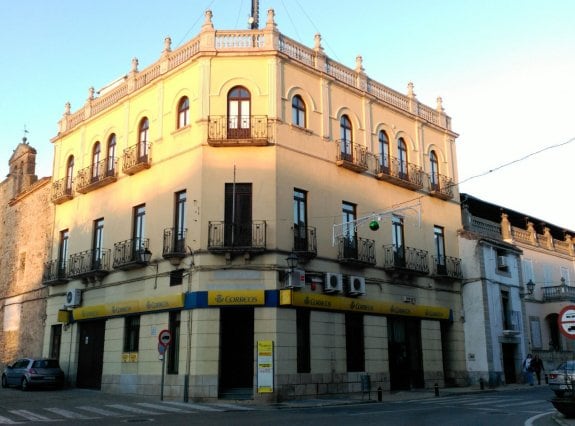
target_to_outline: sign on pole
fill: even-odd
[[[159,343],[164,346],[168,346],[171,342],[171,334],[169,330],[165,329],[166,330],[163,330],[159,333],[158,338]]]
[[[571,339],[575,339],[575,305],[569,305],[561,310],[558,316],[558,326],[561,333],[566,337]]]

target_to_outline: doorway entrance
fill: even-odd
[[[424,381],[421,342],[421,325],[419,319],[388,317],[388,349],[389,355],[390,391],[401,390],[409,390],[415,388],[424,388]]]
[[[233,399],[253,399],[254,367],[254,307],[242,307],[240,308],[221,308],[220,313],[220,363],[219,386],[219,397]]]
[[[517,379],[515,361],[516,355],[516,350],[517,344],[503,343],[502,344],[503,366],[505,381],[506,384],[516,383]]]
[[[99,321],[79,322],[79,335],[78,364],[76,386],[80,388],[100,389],[102,376],[105,333],[105,320]]]

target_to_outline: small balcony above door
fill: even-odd
[[[67,265],[66,261],[57,259],[45,263],[44,268],[42,282],[45,285],[53,285],[64,284],[69,281],[67,270]]]
[[[114,182],[117,180],[117,159],[113,158],[108,158],[98,162],[98,163],[90,166],[79,171],[76,180],[76,190],[79,192],[84,194]]]
[[[216,147],[253,146],[265,146],[270,144],[270,139],[269,122],[267,116],[259,116],[247,115],[243,116],[229,115],[223,116],[210,116],[208,120],[208,145]]]
[[[336,164],[347,169],[360,173],[368,170],[368,152],[366,147],[348,140],[342,140],[338,140],[339,148]]]
[[[110,272],[110,265],[111,249],[92,249],[70,255],[69,261],[68,276],[71,278],[80,278],[86,280],[100,280]]]
[[[143,267],[147,265],[147,261],[145,259],[145,254],[149,249],[149,240],[146,238],[135,238],[114,243],[113,269],[129,270]]]
[[[449,256],[433,256],[433,268],[432,275],[439,278],[445,278],[455,280],[464,278],[463,277],[461,266],[461,259]]]
[[[125,174],[132,175],[151,167],[151,143],[146,143],[144,144],[140,144],[134,145],[124,150],[123,157],[123,167],[122,169]]]
[[[300,260],[307,261],[317,256],[317,236],[315,227],[298,226],[294,225],[293,230],[294,238],[292,251],[297,255]]]
[[[252,221],[240,223],[231,223],[223,221],[210,221],[208,232],[208,250],[213,253],[218,253],[222,254],[243,252],[244,253],[260,253],[266,250],[266,221]]]
[[[187,229],[168,228],[164,229],[163,240],[163,250],[162,254],[163,258],[169,260],[173,264],[179,264],[182,259],[186,257],[187,254],[186,249],[186,237]]]
[[[340,236],[338,239],[338,262],[354,266],[372,266],[376,264],[375,247],[375,241],[370,239],[355,237],[350,238],[345,236]]]
[[[428,251],[405,246],[386,245],[383,246],[384,252],[384,263],[383,268],[388,271],[393,272],[399,272],[418,275],[425,275],[429,273],[429,266]]]

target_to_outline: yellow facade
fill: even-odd
[[[439,101],[436,110],[419,103],[410,87],[405,96],[367,78],[359,59],[354,70],[326,58],[318,39],[312,50],[278,33],[270,11],[264,30],[214,31],[210,12],[199,36],[172,52],[168,39],[159,61],[140,71],[135,61],[129,75],[95,96],[93,90],[85,105],[73,113],[68,108],[60,123],[60,132],[53,140],[55,151],[53,200],[56,205],[53,260],[62,256],[62,236],[66,234],[67,278],[50,284],[46,327],[56,324],[58,312],[65,304],[72,311],[73,323],[64,326],[60,359],[72,382],[113,392],[158,395],[161,370],[157,345],[158,332],[169,327],[177,331],[177,354],[171,353],[172,365],[166,380],[165,397],[204,399],[231,397],[238,388],[249,388],[250,397],[267,400],[315,394],[361,392],[361,376],[370,375],[373,386],[393,389],[407,385],[390,374],[390,364],[402,344],[425,354],[416,360],[420,374],[409,387],[466,380],[460,310],[460,278],[457,230],[461,224],[456,183],[455,135]],[[291,290],[298,299],[309,293],[322,300],[332,297],[378,307],[374,313],[364,312],[352,318],[342,304],[333,310],[280,303],[280,290],[298,275],[303,286]],[[257,393],[258,372],[255,357],[258,340],[274,342],[274,391]],[[398,175],[382,166],[378,138],[382,130],[389,139],[389,161],[407,154],[410,174]],[[294,236],[294,190],[305,194],[306,232],[304,249],[298,248]],[[83,350],[96,339],[102,373],[82,378]],[[394,264],[393,214],[403,219],[403,264]],[[345,334],[355,326],[362,330],[361,353],[351,350]],[[328,274],[341,274],[343,288],[324,295]],[[294,95],[303,101],[305,123],[293,124]],[[177,222],[176,193],[185,192],[185,221]],[[353,206],[355,223],[343,227],[342,202]],[[295,272],[286,271],[285,257],[293,251],[299,258]],[[182,98],[190,102],[186,124],[178,128]],[[129,318],[137,317],[137,345],[129,339]],[[65,301],[73,288],[82,290],[78,307]],[[445,251],[437,254],[435,228],[442,228]],[[307,346],[299,342],[298,320],[307,324]],[[114,134],[116,167],[110,167],[109,139]],[[399,330],[417,330],[417,341],[407,342]],[[352,128],[342,144],[342,121],[347,117]],[[145,226],[137,225],[137,206],[145,210]],[[238,361],[234,366],[228,353],[240,347]],[[241,214],[249,228],[233,228]],[[185,230],[185,238],[169,239],[180,227]],[[400,137],[407,149],[402,155],[396,151]],[[358,291],[349,293],[353,277],[357,277]],[[103,175],[93,172],[99,161],[106,170]],[[143,261],[144,241],[152,259]],[[142,120],[148,119],[147,135],[142,136]],[[380,225],[376,232],[367,227],[372,220]],[[340,247],[353,241],[350,254]],[[249,372],[247,378],[234,371],[238,368]],[[136,166],[128,168],[137,152]],[[403,305],[409,310],[388,310]],[[370,250],[361,253],[361,243]],[[94,153],[99,141],[101,154]]]

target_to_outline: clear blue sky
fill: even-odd
[[[362,54],[367,75],[404,94],[408,82],[413,81],[419,100],[433,107],[437,96],[443,96],[445,111],[452,117],[453,129],[460,134],[457,144],[461,190],[475,196],[522,212],[545,221],[574,230],[571,170],[575,161],[575,142],[545,152],[482,177],[468,179],[548,146],[563,143],[574,137],[575,59],[575,2],[568,0],[535,1],[531,0],[360,0],[350,3],[321,0],[260,0],[260,23],[264,25],[267,8],[274,8],[279,31],[311,48],[315,32],[320,32],[327,55],[350,67],[354,67],[356,55]],[[175,48],[199,33],[205,9],[212,9],[215,29],[246,29],[251,0],[144,0],[134,1],[22,0],[0,2],[0,39],[3,45],[0,72],[0,176],[6,176],[8,159],[23,135],[24,125],[29,131],[28,140],[38,151],[38,176],[51,176],[52,143],[66,100],[71,102],[73,112],[85,103],[90,85],[97,89],[129,71],[132,57],[138,57],[141,69],[155,61],[162,50],[164,36],[171,36]]]

